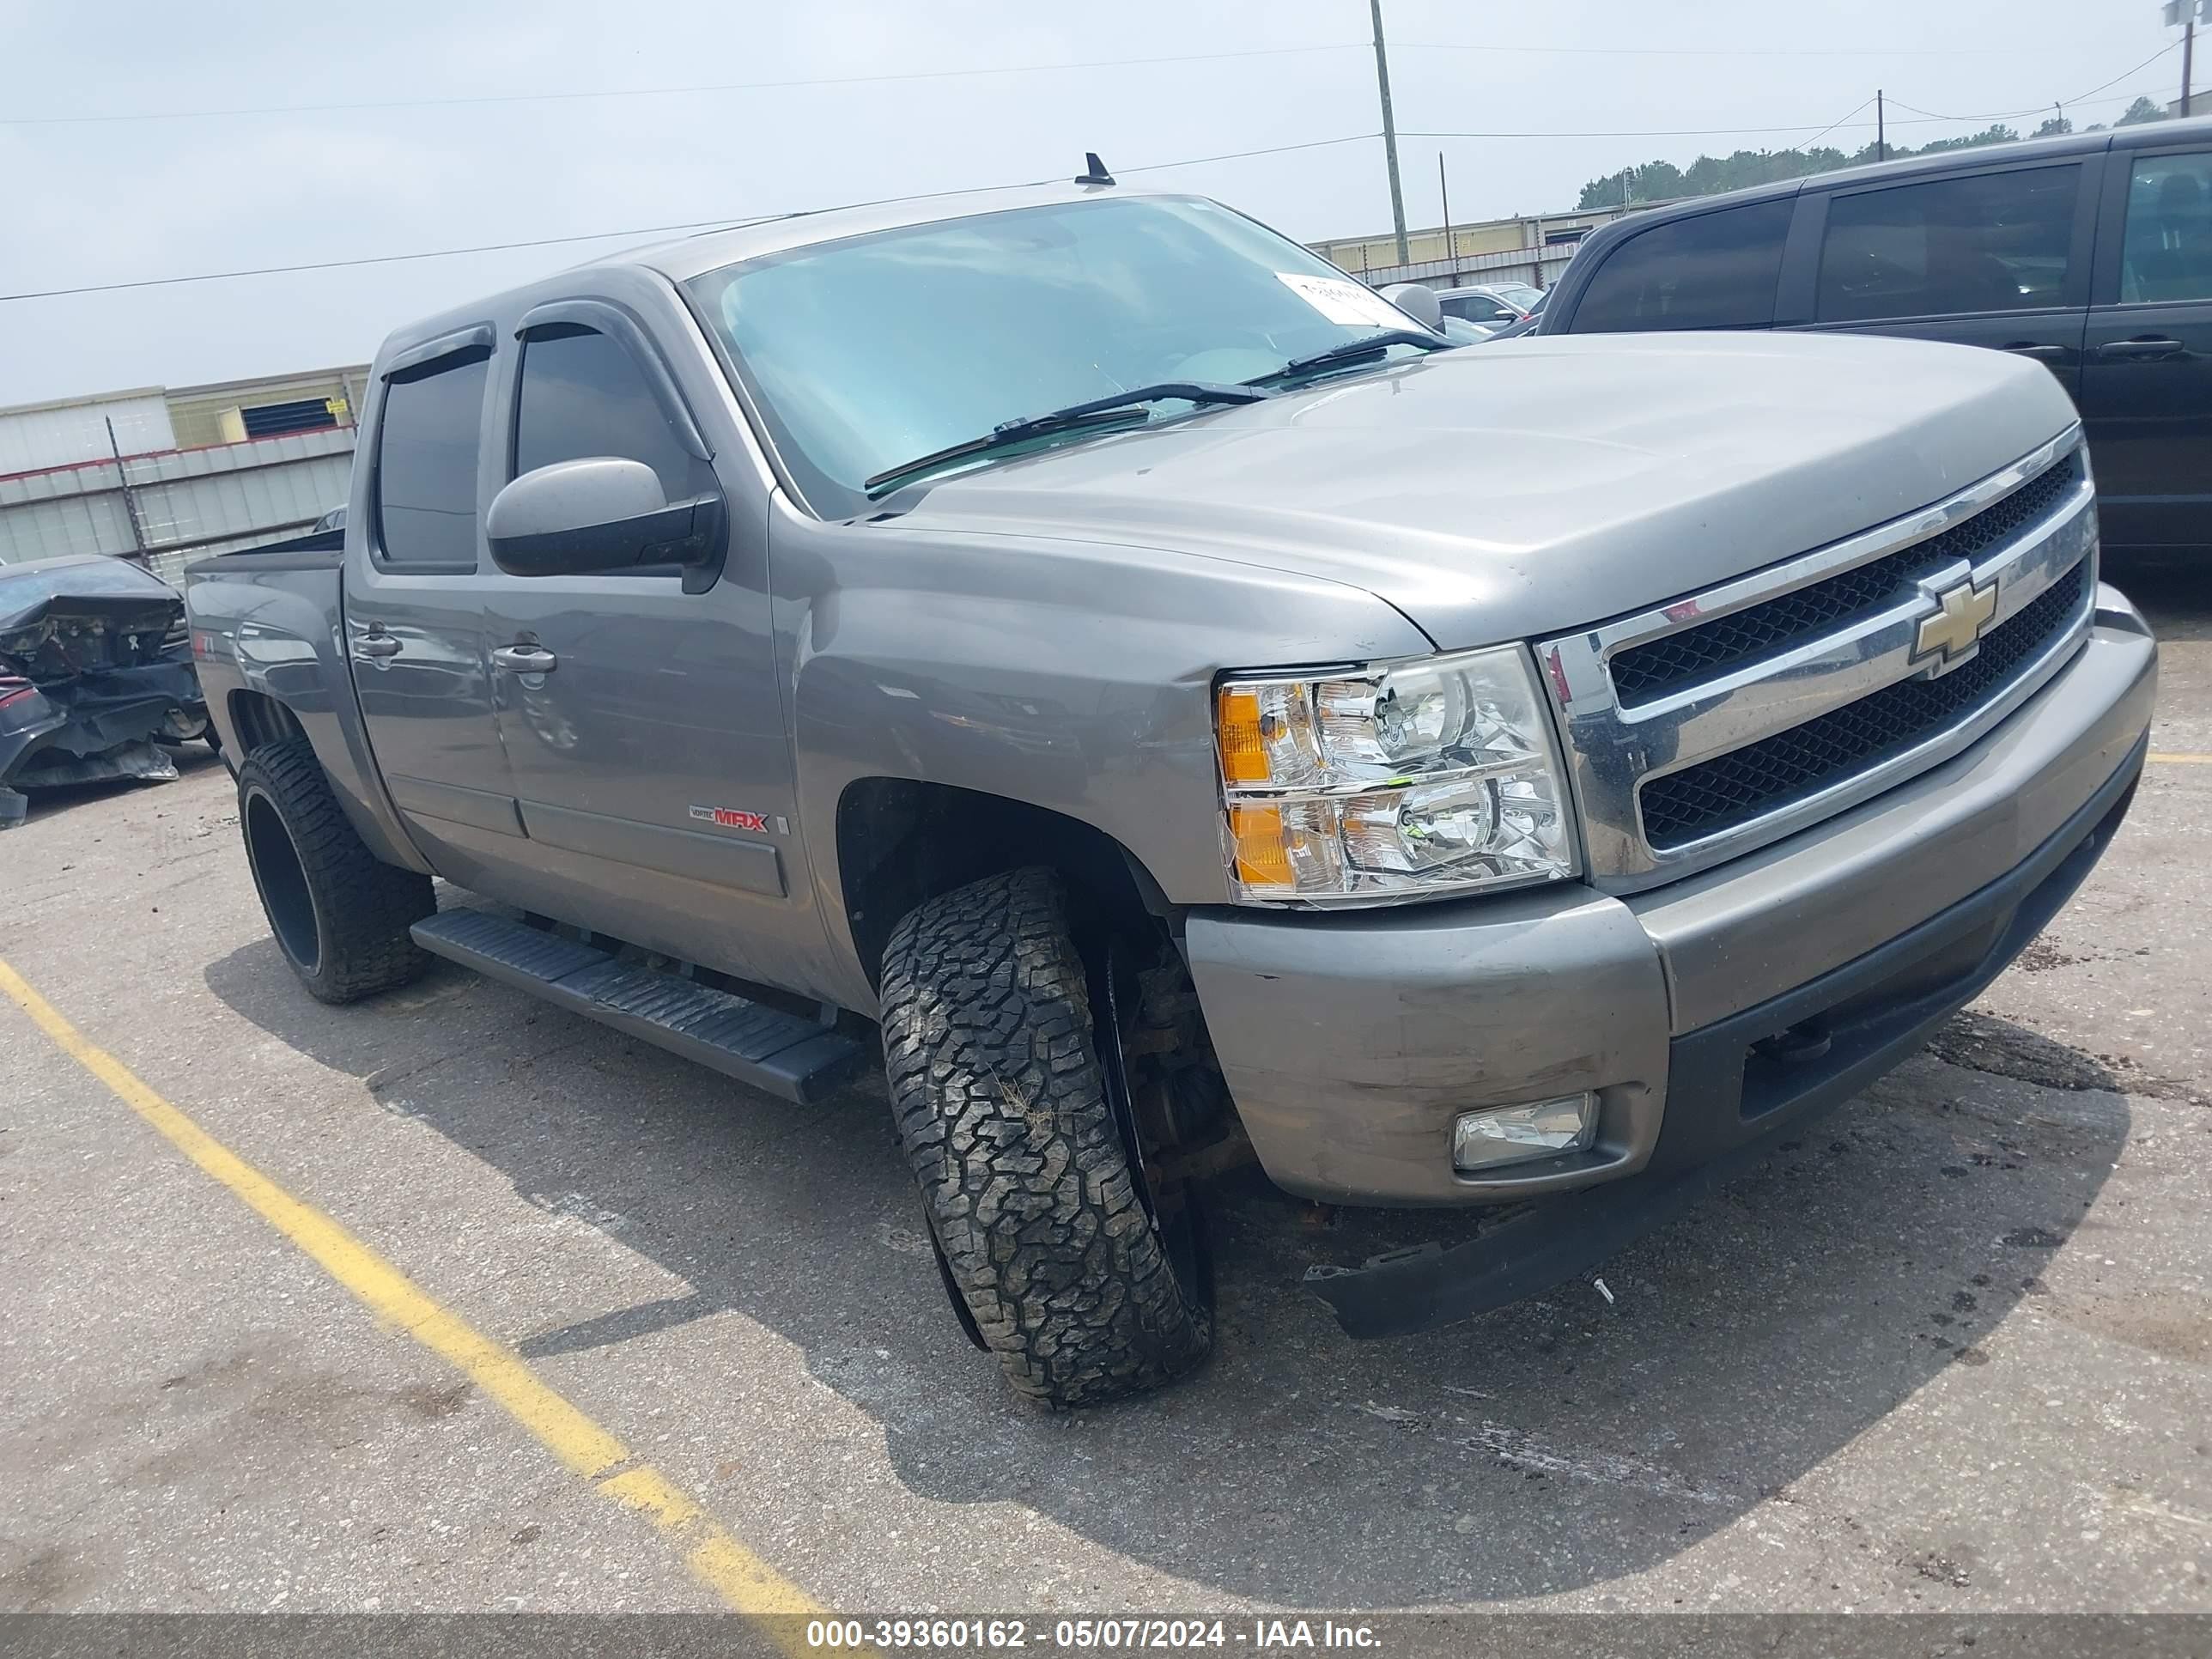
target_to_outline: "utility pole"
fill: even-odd
[[[1886,125],[1885,96],[1883,89],[1878,88],[1876,99],[1877,109],[1877,161],[1886,161]]]
[[[1460,273],[1457,259],[1456,238],[1449,210],[1445,156],[1440,149],[1437,156],[1440,194],[1448,255],[1451,266],[1452,281],[1456,286]]]
[[[2194,27],[2200,15],[2212,21],[2212,9],[2208,9],[2204,0],[2166,0],[2163,10],[2163,21],[2166,27],[2181,26],[2185,30],[2182,62],[2181,94],[2178,107],[2179,114],[2185,118],[2191,114]]]
[[[145,532],[112,417],[105,420],[120,493],[125,507],[131,542],[130,556],[143,566],[147,562],[147,544]]]
[[[1397,146],[1389,78],[1387,56],[1380,0],[1370,0],[1381,108],[1398,262],[1401,267],[1411,263],[1400,175]]]

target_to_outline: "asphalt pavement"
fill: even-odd
[[[843,1612],[1510,1607],[1638,1610],[2212,1611],[2212,1062],[2204,1030],[2212,994],[2212,584],[2124,574],[2166,641],[2154,759],[2124,832],[2087,886],[2015,967],[1920,1056],[1668,1228],[1624,1252],[1589,1282],[1421,1339],[1355,1344],[1297,1283],[1309,1261],[1354,1261],[1425,1224],[1316,1210],[1233,1179],[1217,1199],[1218,1352],[1192,1381],[1130,1405],[1055,1417],[1016,1402],[948,1312],[876,1080],[810,1109],[788,1107],[454,968],[352,1010],[314,1004],[284,969],[253,896],[223,769],[204,759],[175,784],[85,791],[43,803],[0,843],[0,957],[50,1018],[0,1000],[0,1610],[707,1610],[781,1589]]]

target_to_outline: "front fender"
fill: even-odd
[[[897,523],[821,524],[779,501],[772,532],[779,629],[796,740],[798,797],[821,912],[856,1006],[872,1001],[843,902],[835,830],[839,799],[856,780],[884,776],[952,786],[1050,811],[1101,830],[1134,858],[1168,900],[1181,906],[1227,902],[1210,688],[1224,669],[1316,665],[1423,654],[1432,647],[1396,610],[1359,588],[1247,564],[1152,550],[1046,538],[907,529]]]

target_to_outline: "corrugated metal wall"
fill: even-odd
[[[1454,258],[1471,269],[1487,259],[1486,269],[1498,270],[1510,263],[1508,253],[1518,253],[1522,280],[1529,280],[1540,264],[1547,274],[1562,265],[1573,251],[1572,244],[1546,246],[1545,237],[1593,229],[1619,215],[1620,209],[1605,209],[1457,225],[1448,233],[1442,228],[1408,231],[1408,261],[1398,262],[1395,236],[1344,239],[1310,245],[1312,251],[1374,285],[1387,281],[1414,280],[1406,271],[1449,270]]]
[[[1437,289],[1489,283],[1522,283],[1548,289],[1564,270],[1577,249],[1571,246],[1515,249],[1492,253],[1462,257],[1457,259],[1417,259],[1406,266],[1374,266],[1357,274],[1369,285],[1378,288],[1401,282],[1418,282]]]
[[[199,557],[259,545],[300,533],[348,495],[356,433],[350,426],[233,444],[102,461],[0,477],[0,563],[80,553],[142,554],[156,574],[174,581],[185,563]]]
[[[109,458],[112,453],[107,422],[112,421],[116,441],[125,454],[172,449],[177,445],[164,392],[155,389],[83,402],[34,405],[0,412],[0,475],[76,465]]]

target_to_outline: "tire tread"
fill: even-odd
[[[294,738],[256,746],[240,769],[240,826],[245,833],[246,791],[256,783],[275,805],[291,836],[312,894],[321,932],[321,960],[313,974],[292,963],[306,988],[319,1000],[339,1006],[405,985],[422,975],[433,958],[411,937],[411,924],[436,911],[434,892],[429,877],[378,861],[344,814],[311,745],[304,738]]]
[[[1029,867],[994,876],[927,902],[900,922],[887,945],[881,998],[886,1068],[898,1135],[919,1182],[932,1227],[979,1331],[1018,1393],[1058,1408],[1091,1405],[1160,1385],[1198,1365],[1211,1343],[1211,1315],[1183,1287],[1141,1200],[1120,1138],[1094,1042],[1087,976],[1067,924],[1066,896],[1052,872]]]

